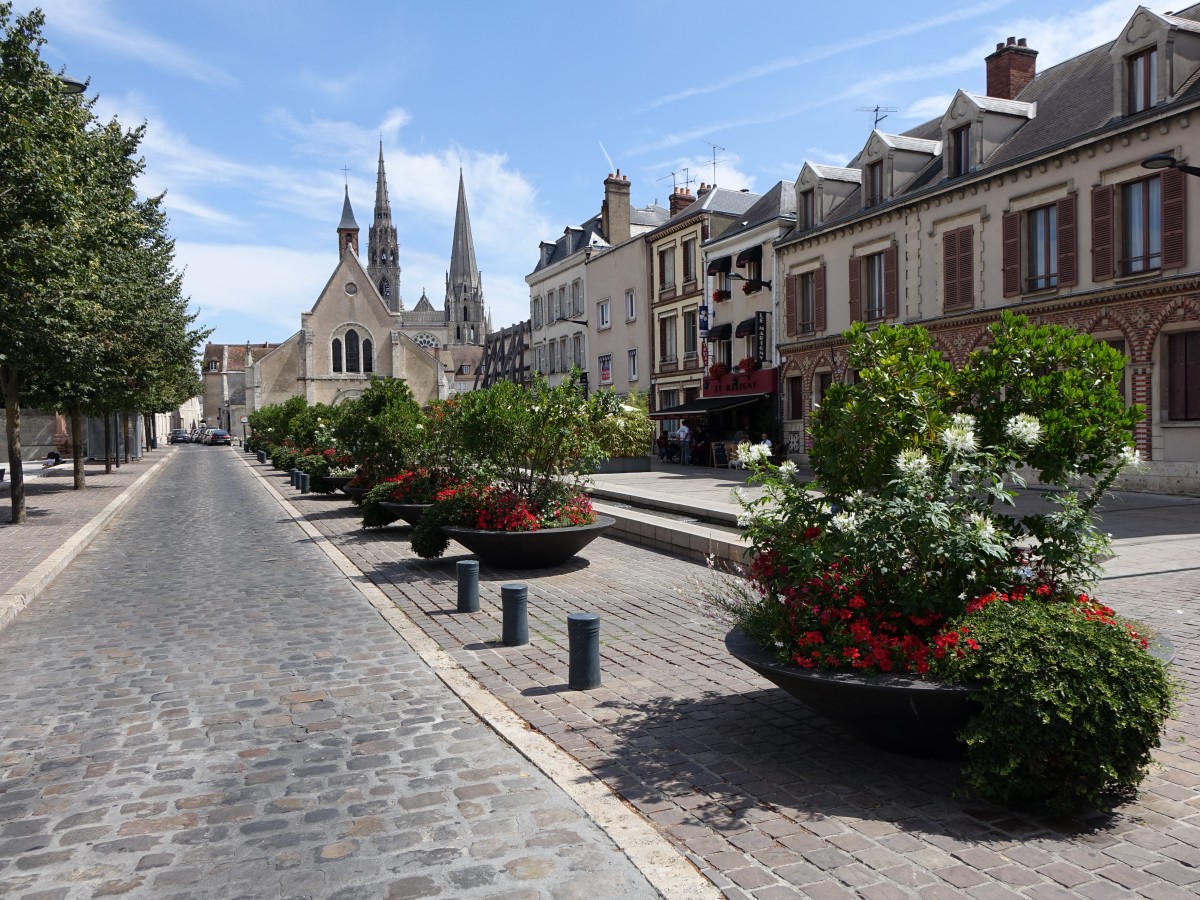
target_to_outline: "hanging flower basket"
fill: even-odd
[[[761,368],[761,362],[753,357],[745,357],[738,364],[741,371],[745,373],[753,372]]]
[[[719,378],[729,374],[730,369],[728,365],[724,363],[713,363],[709,369],[709,376],[712,378]]]
[[[714,290],[712,296],[713,302],[722,302],[731,298],[731,292],[726,290]]]

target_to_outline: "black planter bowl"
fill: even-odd
[[[415,527],[423,514],[432,504],[406,503],[401,503],[389,501],[380,501],[379,506],[392,515]]]
[[[322,476],[321,480],[324,484],[329,492],[335,492],[342,489],[352,480],[354,476]]]
[[[868,675],[832,670],[810,670],[779,662],[736,627],[725,638],[727,650],[739,661],[854,736],[874,746],[893,752],[919,757],[952,758],[961,756],[965,749],[956,736],[979,709],[977,695],[982,688],[965,685],[949,685],[902,676]]]
[[[511,532],[484,530],[459,526],[441,526],[447,536],[464,546],[483,561],[497,568],[516,569],[529,569],[546,568],[562,564],[615,524],[615,518],[600,515],[596,522],[591,525],[550,528],[528,532]]]
[[[340,488],[344,493],[353,499],[356,500],[364,496],[371,489],[368,487],[351,487],[347,485]]]

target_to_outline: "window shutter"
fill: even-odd
[[[1161,264],[1163,269],[1184,267],[1186,261],[1186,187],[1185,174],[1177,169],[1166,169],[1161,173],[1162,201],[1162,257]]]
[[[1017,212],[1007,212],[1002,217],[1002,240],[1003,248],[1002,271],[1003,297],[1011,297],[1021,294],[1020,276],[1020,234],[1021,214]],[[1059,244],[1061,256],[1062,241],[1060,236]]]
[[[1186,344],[1187,334],[1168,335],[1168,419],[1173,420],[1182,420],[1186,418],[1186,377],[1187,373]]]
[[[785,285],[786,289],[785,308],[785,331],[787,336],[792,336],[797,333],[798,311],[797,307],[798,301],[799,276],[793,275],[787,277]]]
[[[1058,200],[1056,204],[1058,287],[1069,287],[1078,284],[1076,194],[1071,194]]]
[[[1091,193],[1092,221],[1092,277],[1095,282],[1113,279],[1115,273],[1114,242],[1114,206],[1115,186],[1095,186]]]
[[[1185,335],[1186,341],[1186,350],[1185,365],[1187,369],[1186,388],[1187,395],[1185,408],[1186,418],[1193,420],[1200,419],[1200,332],[1190,332]]]
[[[861,321],[862,317],[860,288],[861,260],[856,257],[851,257],[849,261],[849,302],[851,322]]]
[[[821,265],[813,274],[814,282],[814,331],[823,332],[826,327],[826,319],[825,272],[825,266]]]
[[[959,229],[957,233],[958,257],[958,274],[959,284],[957,292],[958,301],[961,306],[972,306],[974,282],[973,273],[974,244],[973,237],[973,226],[966,226]]]
[[[894,242],[884,252],[884,318],[897,318],[899,314],[898,305],[898,245]]]
[[[948,231],[943,234],[943,270],[944,292],[944,309],[952,309],[958,306],[958,253],[956,235],[957,231]]]

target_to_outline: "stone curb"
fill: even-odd
[[[494,731],[565,792],[610,838],[664,897],[685,900],[719,900],[723,894],[663,837],[656,829],[609,790],[600,780],[543,734],[532,730],[523,719],[478,684],[474,679],[404,613],[264,477],[249,457],[242,457],[242,461],[294,521],[358,589],[377,612],[422,659],[446,686]]]
[[[108,524],[121,508],[146,488],[152,478],[175,457],[173,453],[165,457],[153,460],[150,467],[89,521],[80,528],[59,547],[8,590],[0,595],[0,631],[2,631],[83,551]]]

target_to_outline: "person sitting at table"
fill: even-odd
[[[698,464],[707,465],[710,445],[707,433],[703,425],[697,425],[692,436],[692,450],[693,458]]]
[[[665,432],[661,432],[656,439],[656,445],[658,449],[658,458],[660,462],[665,461],[668,454],[669,441]]]

